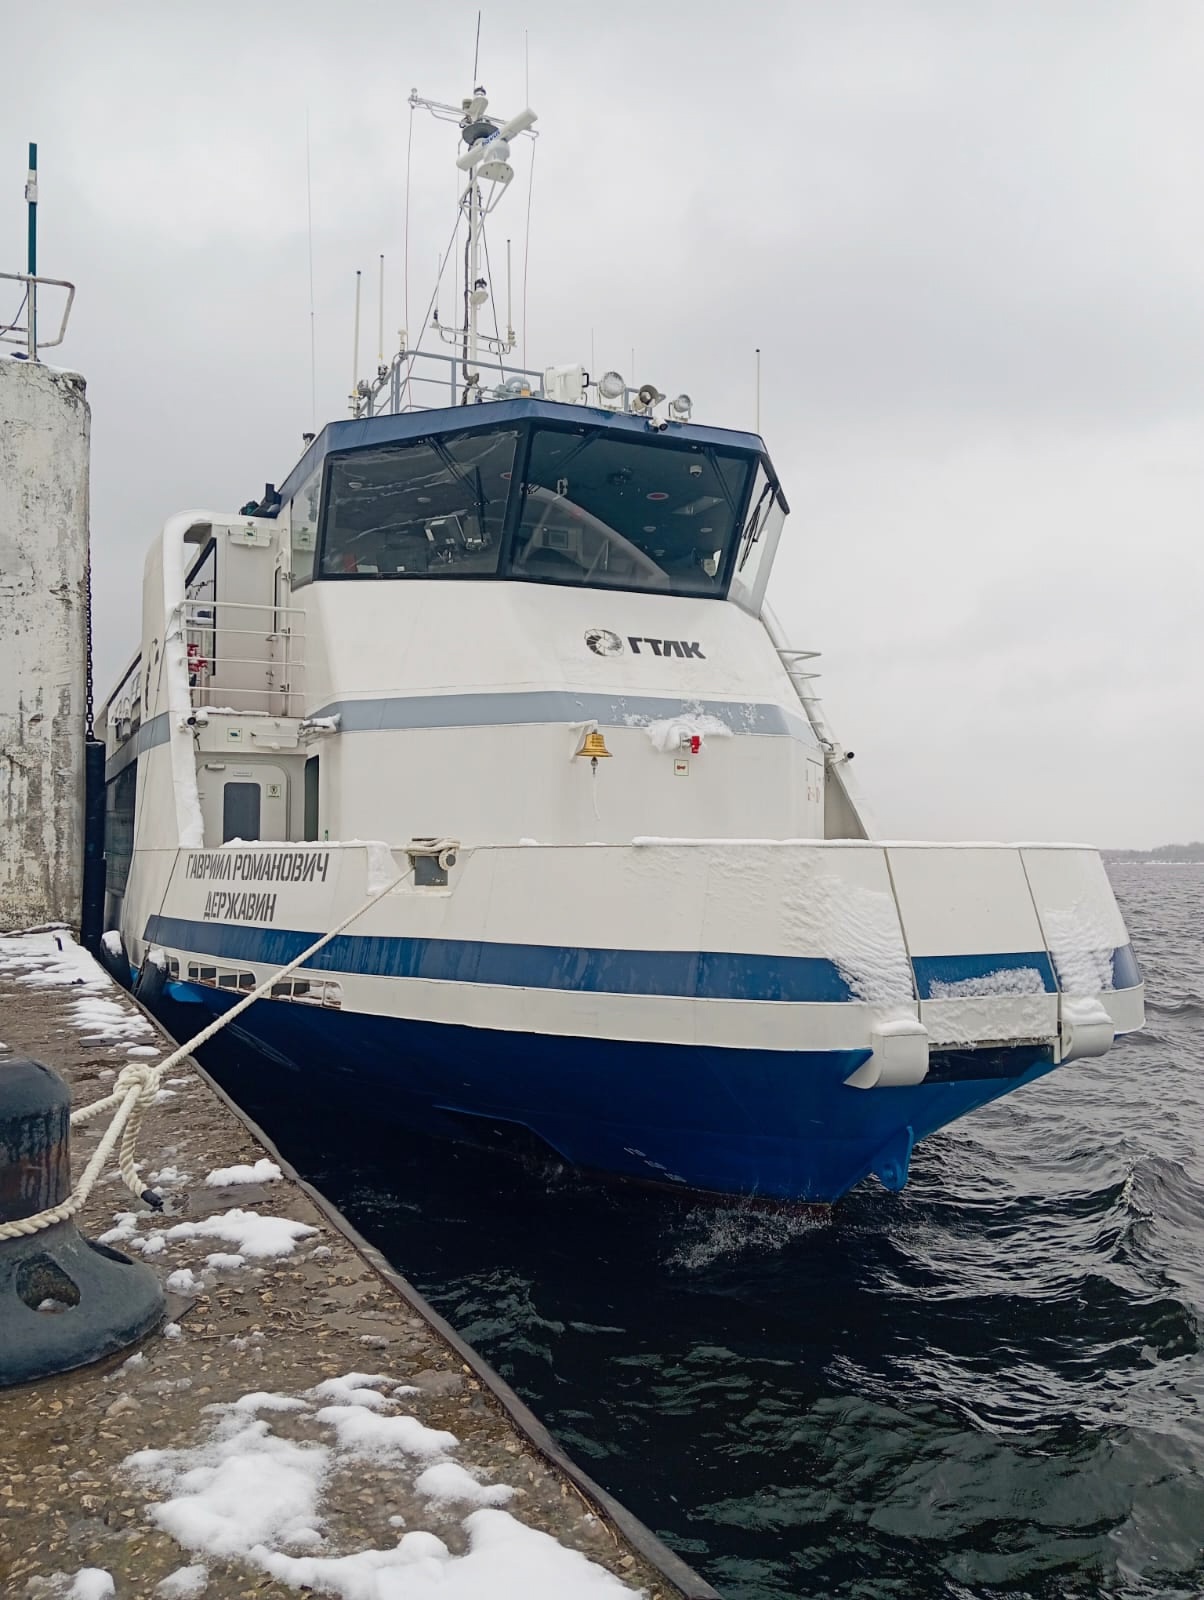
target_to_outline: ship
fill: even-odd
[[[106,704],[106,959],[148,999],[195,1006],[199,1025],[240,1006],[231,1033],[308,1084],[333,1079],[380,1121],[551,1159],[600,1178],[773,1203],[830,1204],[867,1179],[901,1190],[919,1140],[1072,1061],[1096,1061],[1143,1021],[1143,981],[1098,852],[1080,845],[896,842],[876,837],[846,749],[828,725],[816,689],[816,652],[793,645],[765,600],[787,526],[787,495],[760,434],[696,421],[690,396],[578,365],[520,369],[509,313],[483,326],[500,295],[489,273],[487,225],[536,129],[533,111],[499,119],[481,88],[456,105],[410,98],[455,129],[463,276],[451,322],[433,306],[418,336],[353,384],[348,415],[310,436],[288,476],[234,513],[201,509],[170,516],[145,559],[140,647]]]

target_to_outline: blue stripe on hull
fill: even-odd
[[[750,999],[817,1003],[850,1001],[852,993],[833,961],[820,958],[685,951],[657,951],[516,944],[492,941],[345,935],[335,938],[306,965],[306,969],[381,976],[596,993],[634,994],[713,999]],[[148,918],[145,940],[171,949],[223,959],[282,966],[296,959],[318,936],[313,932],[189,920],[155,915]]]
[[[341,935],[306,964],[306,969],[389,977],[595,993],[636,994],[712,1000],[730,999],[803,1003],[843,1003],[857,999],[836,963],[825,958],[739,953],[589,948],[453,939]],[[222,923],[152,915],[144,928],[145,941],[190,954],[228,961],[282,966],[296,959],[318,936],[312,931]],[[955,983],[1015,969],[1036,969],[1046,992],[1058,992],[1049,955],[1042,951],[978,956],[915,957],[912,964],[918,997],[930,999],[934,982]],[[1141,982],[1130,948],[1112,954],[1117,989],[1129,986],[1129,968]]]
[[[940,957],[912,957],[912,966],[920,999],[932,999],[934,984],[955,984],[1008,972],[1035,971],[1039,974],[1045,993],[1057,993],[1058,988],[1049,955],[1043,950],[1029,953],[948,956]]]
[[[1104,953],[1110,966],[1112,990],[1121,991],[1131,989],[1143,985],[1144,979],[1131,944],[1127,944]],[[1074,993],[1081,985],[1081,979],[1077,984],[1073,968],[1069,977],[1058,965],[1055,958],[1054,965],[1058,988],[1064,992]]]
[[[1139,986],[1144,980],[1131,943],[1113,950],[1111,957],[1111,964],[1114,989],[1121,990]]]
[[[1051,1068],[1049,1059],[1033,1048],[1015,1050],[1013,1075],[866,1091],[847,1088],[843,1080],[867,1057],[868,1051],[784,1052],[565,1038],[422,1022],[261,1000],[232,1025],[303,1074],[340,1074],[372,1104],[374,1114],[452,1138],[472,1138],[475,1118],[483,1138],[495,1122],[526,1128],[574,1166],[609,1176],[659,1181],[701,1191],[815,1202],[833,1202],[874,1171],[891,1187],[901,1187],[914,1141]],[[239,998],[203,986],[172,983],[171,994],[220,1013]]]

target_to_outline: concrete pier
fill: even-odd
[[[143,1175],[165,1198],[159,1214],[134,1199],[113,1172],[100,1182],[79,1222],[84,1233],[140,1257],[162,1273],[169,1293],[167,1324],[130,1355],[20,1389],[0,1390],[0,1593],[7,1597],[284,1597],[300,1590],[354,1598],[431,1594],[523,1594],[533,1600],[712,1597],[715,1593],[563,1456],[534,1417],[398,1274],[289,1168],[198,1067],[188,1063],[165,1082],[145,1122],[139,1151]],[[81,1104],[110,1092],[115,1073],[130,1059],[160,1060],[173,1046],[155,1025],[65,934],[0,938],[0,1041],[61,1071]],[[103,1129],[103,1120],[76,1129],[72,1164],[78,1173]]]
[[[79,925],[83,848],[85,701],[87,639],[88,497],[90,415],[82,377],[39,364],[0,356],[0,929],[57,920]]]

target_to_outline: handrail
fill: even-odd
[[[848,837],[870,838],[871,819],[848,766],[852,756],[835,737],[824,716],[819,697],[809,685],[819,674],[803,670],[802,663],[816,659],[820,652],[798,649],[790,645],[781,622],[766,601],[761,608],[761,620],[823,752],[825,772],[825,830],[830,822],[828,784],[837,791],[847,816],[842,825],[848,828]]]
[[[544,398],[544,374],[507,362],[500,353],[484,358],[479,355],[474,364],[475,380],[467,385],[460,373],[462,355],[402,346],[387,365],[379,365],[374,377],[360,380],[353,398],[353,415],[363,417],[461,405],[462,392],[467,388],[475,401],[511,397]],[[441,389],[444,396],[428,407],[416,402],[413,391],[419,384]],[[422,369],[429,362],[444,370],[437,377]],[[495,387],[483,388],[482,379],[487,377]],[[504,392],[507,384],[513,385],[512,392]]]
[[[197,597],[185,599],[182,604],[187,608],[197,607],[210,610],[219,608],[233,610],[246,610],[304,617],[305,613],[304,608],[278,605],[268,602],[238,602],[227,600],[218,600]]]
[[[39,348],[53,348],[63,343],[75,293],[75,285],[65,280],[59,280],[28,273],[22,274],[0,272],[0,281],[11,281],[26,284],[25,296],[17,314],[18,319],[25,311],[25,321],[23,326],[16,320],[0,329],[0,342],[26,346],[27,359],[37,361]],[[65,288],[67,295],[57,337],[49,340],[39,337],[37,330],[37,290],[40,286]]]
[[[196,598],[183,600],[180,610],[184,635],[191,704],[195,709],[211,704],[214,697],[264,700],[280,702],[278,714],[292,716],[303,698],[302,686],[293,680],[304,674],[304,631],[296,624],[305,620],[304,608],[257,602],[242,602]],[[241,657],[226,652],[235,640],[259,640],[266,651]],[[268,625],[259,627],[234,625],[253,622],[258,615]],[[241,647],[255,651],[249,642]]]
[[[786,641],[786,635],[776,614],[767,602],[762,605],[761,620],[821,746],[829,753],[837,752],[839,747],[823,717],[818,696],[804,688],[804,682],[820,674],[799,671],[799,662],[817,659],[820,653],[793,648]]]
[[[190,703],[193,709],[206,711],[213,715],[228,714],[234,716],[248,714],[248,708],[215,706],[211,702],[218,696],[232,696],[253,697],[261,699],[277,696],[290,700],[301,692],[286,685],[269,686],[261,688],[223,686],[217,682],[210,680],[205,683],[190,684]],[[295,714],[290,710],[275,712],[254,713],[271,716],[275,715],[286,718],[293,718]]]
[[[286,638],[303,639],[304,635],[290,628],[272,630],[256,629],[239,629],[220,624],[215,624],[203,619],[186,619],[185,626],[189,631],[228,634],[242,637],[257,638],[267,641]]]

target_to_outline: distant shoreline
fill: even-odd
[[[1105,849],[1100,852],[1105,862],[1141,863],[1163,865],[1204,865],[1204,843],[1195,841],[1182,845],[1167,845],[1148,850]]]

